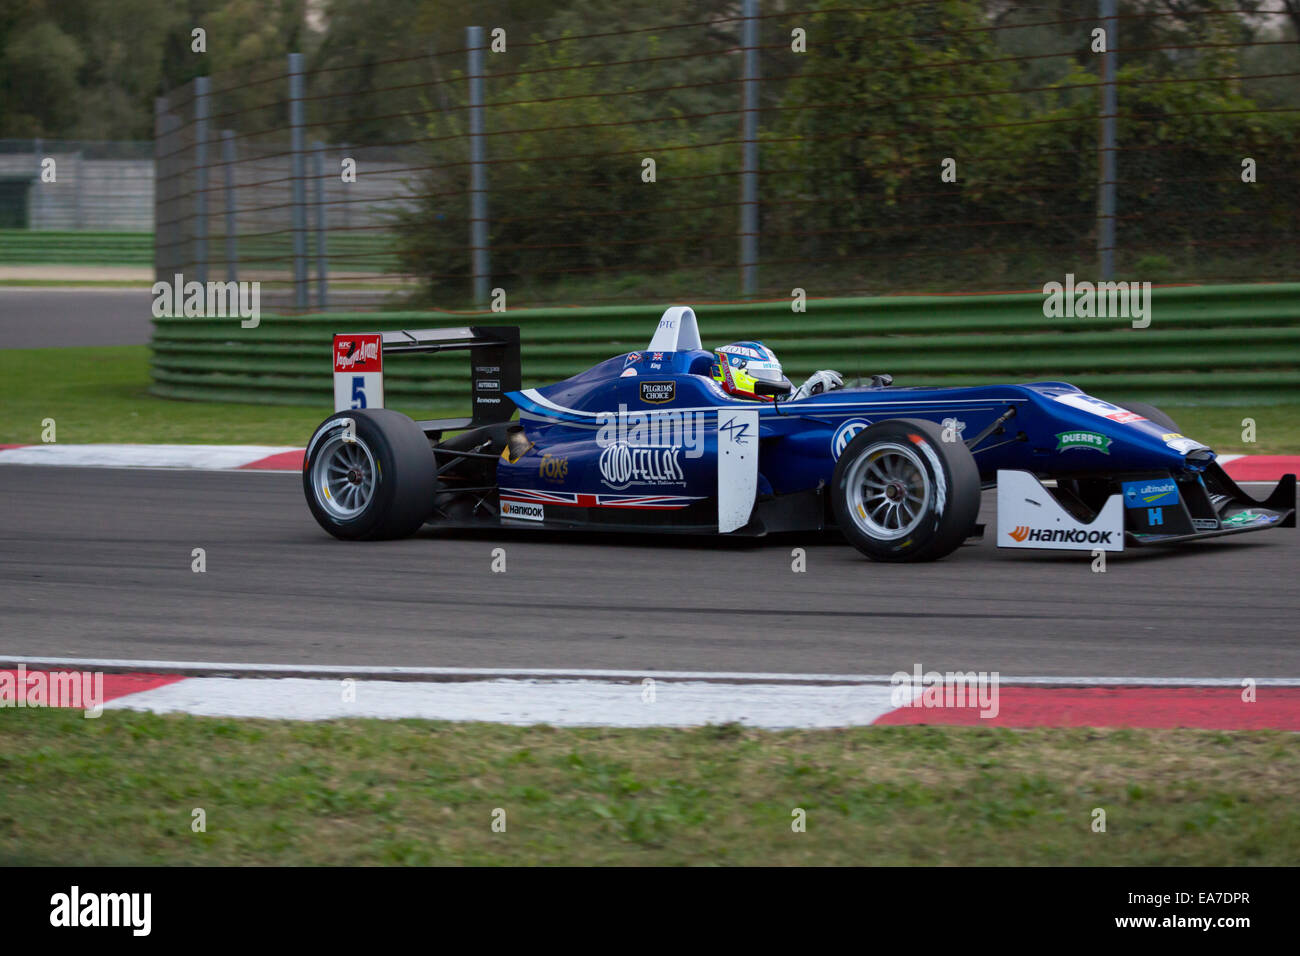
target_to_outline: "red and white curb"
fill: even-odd
[[[292,446],[230,445],[69,444],[51,443],[32,445],[0,445],[0,464],[53,465],[85,467],[144,468],[165,468],[207,470],[301,471],[305,449]],[[1229,476],[1238,481],[1276,481],[1287,473],[1300,473],[1300,455],[1222,455],[1217,459]]]
[[[43,465],[86,467],[186,469],[193,470],[230,470],[301,471],[305,449],[293,446],[230,445],[100,444],[65,444],[52,443],[32,445],[0,445],[0,464]]]
[[[1001,677],[994,695],[975,703],[930,706],[926,690],[894,686],[889,675],[601,671],[552,669],[364,668],[0,657],[0,693],[22,674],[30,685],[55,686],[53,675],[124,670],[103,675],[103,708],[203,716],[308,720],[362,718],[473,721],[521,725],[640,727],[689,727],[733,722],[763,729],[812,729],[871,725],[940,724],[998,727],[1108,727],[1300,730],[1300,679],[1259,679],[1246,692],[1240,679]],[[0,699],[0,706],[15,707],[14,699]],[[49,706],[48,697],[33,706]]]
[[[1266,455],[1220,455],[1216,460],[1231,478],[1239,482],[1262,481],[1278,481],[1286,473],[1300,474],[1300,456]]]

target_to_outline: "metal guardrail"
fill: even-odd
[[[697,310],[707,347],[745,338],[760,338],[777,351],[793,379],[819,368],[836,368],[849,378],[887,371],[901,384],[954,385],[1007,381],[1064,380],[1104,397],[1245,402],[1300,401],[1300,283],[1153,289],[1151,326],[1135,330],[1127,318],[1045,318],[1041,294],[810,300],[804,313],[792,313],[788,303],[703,306]],[[242,329],[238,319],[156,318],[151,392],[164,397],[198,400],[331,406],[330,345],[332,333],[484,322],[521,326],[524,384],[559,381],[619,352],[644,348],[663,306],[520,310],[475,316],[409,312],[264,316],[258,328]],[[445,356],[386,359],[385,391],[394,407],[435,408],[464,403],[469,369]]]

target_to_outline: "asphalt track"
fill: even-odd
[[[148,344],[151,334],[152,298],[149,288],[38,288],[0,287],[0,340],[5,348],[31,348],[73,346],[96,346]]]
[[[104,346],[149,344],[152,332],[152,294],[147,284],[137,288],[73,287],[0,287],[0,347],[16,349],[73,346]],[[384,298],[384,291],[336,290],[330,292],[330,305],[336,309],[355,309]],[[261,304],[265,310],[289,305],[286,294],[278,290],[263,289]]]
[[[932,565],[871,564],[845,544],[794,538],[755,543],[600,535],[575,537],[524,532],[450,536],[430,531],[401,542],[343,543],[326,536],[310,518],[295,474],[30,467],[0,465],[0,652],[25,655],[373,666],[546,667],[813,673],[890,673],[914,668],[996,670],[1007,676],[1300,677],[1300,589],[1295,588],[1300,536],[1291,528],[1198,543],[1187,548],[1111,554],[1106,574],[1092,573],[1088,554],[1001,552],[987,539]],[[791,548],[807,547],[807,572],[793,573]],[[494,548],[505,548],[506,572],[491,573]],[[191,571],[194,548],[205,550],[206,573]],[[986,495],[982,520],[992,520],[993,495]]]

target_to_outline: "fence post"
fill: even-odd
[[[180,162],[176,155],[176,134],[180,127],[179,117],[172,112],[169,97],[157,97],[155,101],[155,130],[154,145],[155,167],[155,253],[155,280],[172,283],[175,267],[179,264],[180,228],[174,200],[180,186],[175,174]]]
[[[291,190],[295,307],[305,311],[309,303],[309,282],[306,255],[306,224],[303,143],[303,94],[302,53],[290,53],[288,57],[289,103],[289,115],[291,131]]]
[[[489,298],[490,275],[486,167],[483,107],[483,28],[469,25],[466,29],[467,71],[469,83],[469,122],[471,177],[470,243],[474,301],[481,305],[486,304]]]
[[[757,292],[758,269],[758,184],[759,146],[758,142],[759,50],[759,0],[743,0],[742,13],[743,78],[742,85],[742,165],[741,173],[740,240],[741,291],[743,296],[752,296]]]
[[[26,211],[27,217],[26,225],[28,229],[38,228],[35,224],[43,220],[44,210],[44,198],[41,179],[42,171],[42,165],[43,139],[38,137],[33,141],[34,157],[34,178],[33,187],[29,188],[30,200]],[[41,207],[38,213],[37,206]]]
[[[1100,115],[1100,172],[1098,188],[1098,216],[1097,245],[1101,280],[1113,279],[1115,236],[1116,124],[1117,104],[1115,47],[1117,38],[1116,0],[1099,0],[1099,14],[1105,33],[1105,50],[1101,60],[1102,99]]]
[[[237,235],[234,166],[236,158],[234,131],[227,129],[221,131],[222,147],[223,178],[225,198],[225,235],[224,239],[227,281],[238,281]]]
[[[154,173],[154,211],[153,218],[154,240],[154,279],[160,281],[166,264],[165,251],[168,245],[169,234],[165,225],[165,162],[162,158],[166,151],[167,126],[166,122],[167,110],[167,97],[159,96],[154,98],[154,135],[153,139]]]
[[[340,203],[342,208],[343,220],[342,228],[345,232],[350,230],[352,226],[352,203],[346,198],[349,190],[341,189],[340,192],[344,197]],[[348,143],[344,142],[336,145],[340,158],[351,156],[355,159],[355,154],[351,151]]]
[[[74,195],[75,227],[79,231],[84,228],[83,192],[85,167],[84,154],[84,145],[77,153],[77,160]]]
[[[208,156],[208,133],[210,78],[206,76],[195,77],[195,162],[196,176],[194,242],[195,279],[205,285],[208,279],[208,246],[207,191],[209,183]]]
[[[317,308],[324,311],[328,306],[328,269],[326,231],[326,216],[324,186],[324,159],[325,143],[316,140],[312,148],[312,173],[314,180],[314,189],[317,277]]]

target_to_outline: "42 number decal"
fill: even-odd
[[[735,418],[729,419],[725,424],[719,426],[719,433],[726,432],[731,442],[740,445],[747,444],[749,435],[748,430],[750,426],[750,422],[737,422]]]

